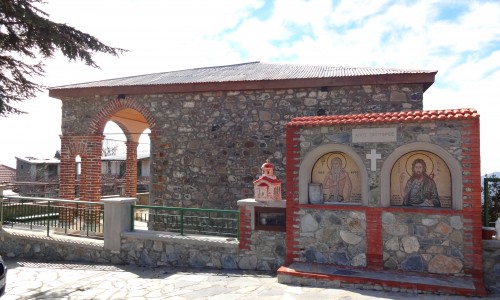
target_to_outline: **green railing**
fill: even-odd
[[[102,237],[104,230],[104,212],[102,203],[96,202],[77,201],[49,198],[26,197],[16,196],[10,196],[8,197],[0,197],[0,229],[3,226],[9,226],[13,228],[21,228],[33,230],[37,229],[46,231],[48,236],[53,233],[67,234],[91,237]]]
[[[180,235],[193,234],[230,237],[239,238],[239,211],[235,210],[223,210],[207,209],[153,206],[137,205],[133,205],[131,211],[131,215],[132,231],[137,226],[137,222],[143,222],[149,230],[172,232],[179,233]]]

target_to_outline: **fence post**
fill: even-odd
[[[50,236],[50,213],[51,211],[50,200],[48,201],[47,210],[47,236]]]
[[[181,215],[180,213],[180,234],[181,236],[185,234],[183,234],[184,228],[184,209],[181,208],[180,211]]]
[[[104,205],[105,218],[104,219],[104,249],[115,251],[120,251],[121,247],[121,233],[125,231],[130,231],[132,227],[130,215],[131,213],[131,206],[135,204],[138,198],[111,198],[101,199],[101,201]]]

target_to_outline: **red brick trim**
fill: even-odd
[[[242,250],[250,250],[250,249],[252,230],[251,226],[252,222],[252,212],[250,207],[244,206],[240,206],[240,220],[239,245],[239,249]]]
[[[477,289],[484,289],[483,275],[482,242],[481,205],[481,190],[480,153],[480,126],[479,118],[463,121],[470,126],[467,130],[462,132],[462,158],[461,162],[464,176],[463,177],[467,182],[463,187],[463,211],[464,233],[464,272],[474,278],[475,284]]]
[[[101,161],[102,145],[103,135],[87,135],[85,136],[61,136],[61,153],[60,176],[60,190],[59,197],[65,199],[75,199],[76,175],[76,166],[75,159],[78,154],[81,158],[80,191],[80,200],[89,201],[100,201],[101,193]]]
[[[135,110],[141,114],[146,120],[153,136],[158,135],[156,127],[156,120],[152,115],[149,109],[139,103],[134,99],[130,98],[120,99],[117,98],[107,103],[97,114],[96,114],[91,122],[89,127],[88,132],[92,134],[102,134],[103,131],[106,124],[114,114],[121,110],[130,108]]]
[[[382,208],[367,208],[365,213],[366,215],[366,248],[367,268],[373,270],[383,270],[383,258],[382,219]]]
[[[300,165],[300,153],[299,128],[287,127],[286,134],[286,203],[286,253],[285,262],[287,265],[299,258],[298,235],[300,221],[298,216],[299,204],[299,190],[298,173]]]
[[[130,141],[130,140],[126,142],[127,152],[126,162],[125,187],[125,197],[137,197],[137,154],[138,142]]]

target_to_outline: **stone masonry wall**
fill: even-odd
[[[66,261],[119,264],[133,264],[143,266],[161,266],[252,270],[275,271],[282,265],[284,258],[284,233],[268,232],[256,232],[251,250],[240,250],[238,241],[234,239],[226,239],[218,237],[195,237],[174,235],[167,233],[147,231],[123,232],[121,240],[121,251],[115,251],[105,250],[103,241],[84,238],[80,238],[64,236],[54,236],[48,237],[43,233],[38,233],[20,230],[5,229],[0,231],[0,255],[6,258],[12,258],[31,259],[45,261]]]
[[[459,215],[453,215],[425,214],[399,213],[383,212],[382,217],[383,236],[384,246],[383,252],[384,258],[384,268],[397,270],[419,272],[425,272],[441,274],[463,274],[463,246],[464,238],[462,217]]]
[[[300,256],[300,261],[323,263],[332,263],[337,265],[350,266],[366,266],[366,218],[364,212],[354,211],[337,211],[321,209],[321,210],[306,209],[299,212],[300,218],[300,243],[301,247]]]
[[[295,116],[329,115],[355,113],[390,112],[406,110],[422,110],[423,89],[421,84],[373,85],[328,88],[325,92],[318,89],[295,89],[238,91],[128,96],[124,101],[132,102],[148,111],[154,119],[155,135],[151,137],[151,205],[216,208],[236,208],[236,200],[253,196],[252,182],[260,171],[259,167],[268,158],[274,164],[277,177],[284,180],[285,150],[285,124]],[[104,106],[115,98],[97,96],[85,98],[64,99],[62,109],[62,136],[85,135]]]
[[[5,258],[15,258],[57,262],[64,261],[95,263],[128,264],[149,262],[144,255],[137,256],[134,249],[130,248],[140,244],[137,253],[154,251],[154,248],[159,249],[160,245],[165,251],[164,255],[168,258],[167,250],[176,245],[171,243],[158,243],[151,239],[144,239],[141,243],[130,238],[124,237],[124,243],[127,245],[121,253],[115,253],[103,249],[102,242],[95,241],[84,238],[73,238],[69,240],[65,240],[43,236],[14,234],[3,229],[0,233],[0,254]],[[500,241],[483,241],[484,276],[486,287],[491,291],[500,292]],[[225,251],[226,258],[214,258],[215,262],[210,261],[211,266],[215,268],[219,266],[222,268],[235,266],[237,259],[233,250]],[[195,247],[185,245],[178,248],[189,253],[180,252],[178,257],[187,257],[188,261],[199,262],[199,260],[189,259],[190,252],[196,256],[197,251]],[[242,267],[256,266],[257,262],[245,253],[240,252],[239,260]],[[139,258],[128,261],[122,258],[135,256]],[[275,238],[279,245],[281,238],[278,234]],[[169,260],[170,265],[181,265],[180,263],[174,264],[173,260]],[[192,247],[194,251],[189,252]],[[158,265],[162,265],[161,261]]]
[[[491,292],[500,293],[500,240],[483,240],[483,259],[484,277],[486,288]]]
[[[250,251],[242,250],[240,253],[244,256],[249,256],[250,261],[254,261],[255,269],[260,270],[276,270],[284,264],[286,247],[285,242],[285,232],[254,230],[251,235],[250,244]]]

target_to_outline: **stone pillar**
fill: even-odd
[[[137,153],[138,143],[133,141],[127,141],[126,143],[127,149],[126,168],[126,172],[125,179],[126,177],[125,194],[126,197],[136,197],[137,193]]]
[[[109,198],[100,200],[104,203],[105,218],[104,219],[104,249],[114,251],[120,251],[121,247],[121,234],[122,232],[131,230],[131,213],[132,208],[131,206],[135,204],[137,200],[136,198]]]

